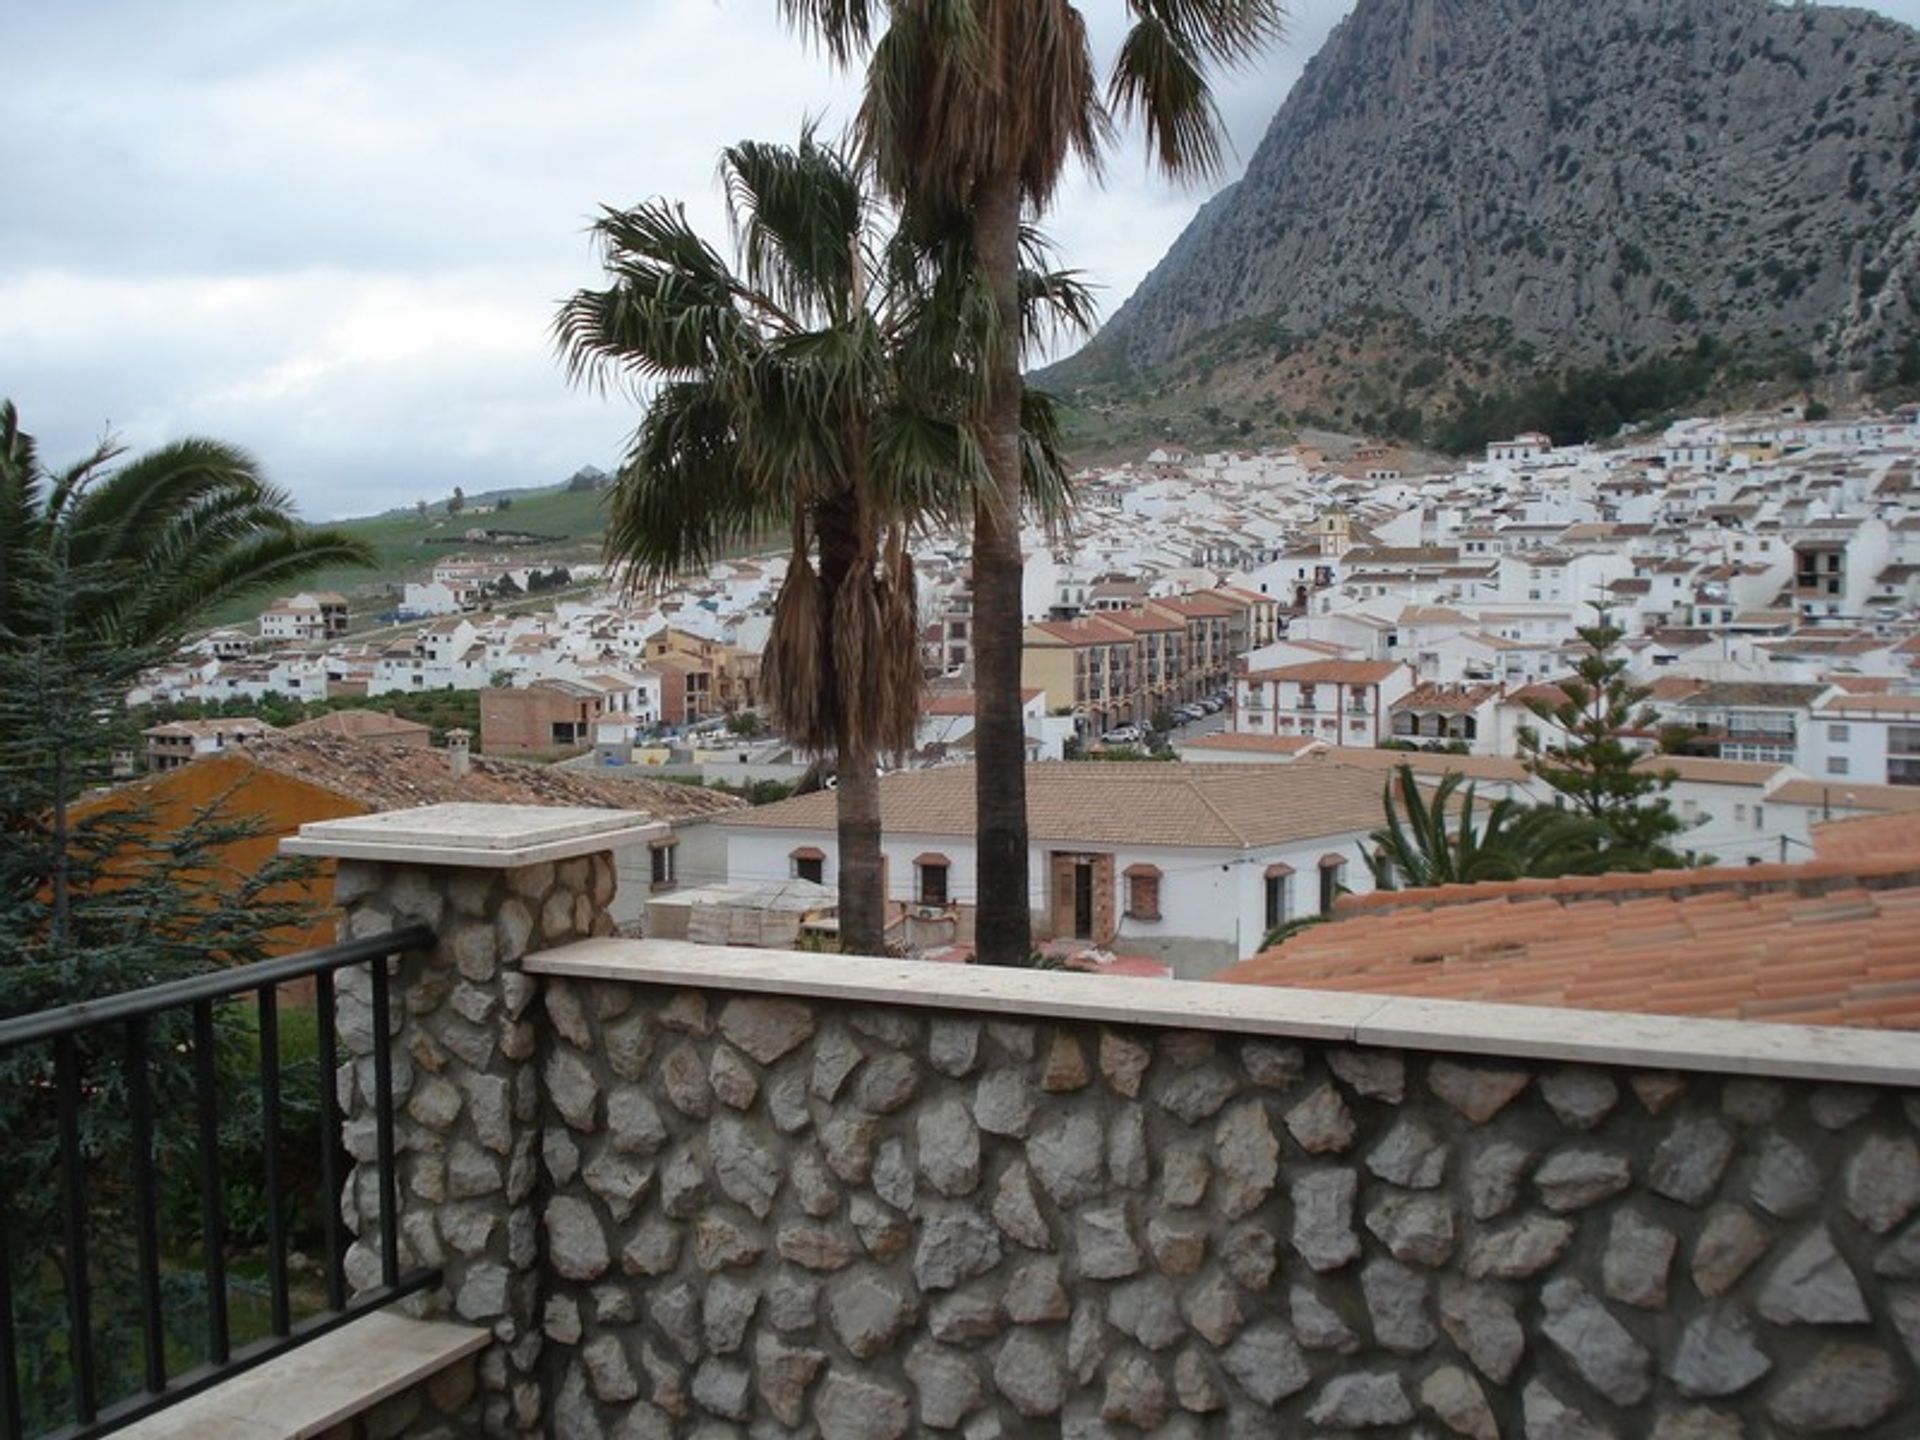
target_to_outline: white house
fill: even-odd
[[[324,641],[345,634],[349,624],[349,608],[346,598],[334,592],[303,592],[290,597],[281,597],[272,601],[259,617],[259,632],[262,639],[284,641]]]
[[[1337,746],[1375,746],[1391,735],[1390,711],[1393,703],[1414,688],[1412,667],[1391,661],[1358,661],[1328,660],[1255,671],[1235,679],[1235,729],[1241,733],[1309,736]]]
[[[1254,952],[1274,926],[1323,911],[1342,887],[1365,893],[1372,883],[1357,846],[1382,820],[1379,774],[1348,766],[1064,763],[1028,767],[1030,905],[1037,937],[1080,938],[1114,952],[1160,958],[1183,978],[1199,978]],[[880,780],[885,880],[893,928],[930,944],[971,941],[978,888],[973,769],[959,766],[891,773]],[[825,790],[722,817],[729,882],[799,878],[833,886],[838,880],[835,797]]]
[[[1817,703],[1804,733],[1804,768],[1811,777],[1838,785],[1920,785],[1920,694],[1834,694]]]

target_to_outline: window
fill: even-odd
[[[1920,753],[1920,726],[1900,725],[1889,725],[1887,731],[1887,750],[1893,754],[1909,754]]]
[[[1126,915],[1133,919],[1156,921],[1161,918],[1159,905],[1161,872],[1158,867],[1146,864],[1137,864],[1127,868],[1124,873],[1127,883],[1127,896]]]
[[[1735,819],[1736,823],[1745,823],[1747,816],[1747,807],[1743,804],[1736,804],[1734,808],[1735,810]]]
[[[917,903],[926,906],[946,906],[949,901],[949,887],[948,880],[950,863],[947,856],[929,853],[916,857],[917,885]]]
[[[1344,858],[1336,855],[1327,855],[1320,860],[1319,910],[1322,915],[1330,915],[1335,900],[1341,891],[1345,864]]]
[[[790,856],[793,866],[793,873],[796,878],[818,884],[824,884],[824,852],[816,847],[802,847],[793,851]]]
[[[1848,775],[1850,768],[1850,763],[1848,757],[1842,756],[1831,756],[1827,759],[1826,773],[1833,775]]]
[[[657,889],[670,887],[676,882],[676,858],[677,840],[656,841],[650,845],[651,885]]]
[[[1286,923],[1290,917],[1292,868],[1283,864],[1276,864],[1267,868],[1265,876],[1265,929],[1270,931]]]

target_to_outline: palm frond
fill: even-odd
[[[869,44],[875,16],[882,7],[876,0],[791,0],[778,0],[779,11],[785,22],[820,44],[837,63],[845,65]]]
[[[747,287],[772,297],[796,322],[837,325],[864,306],[861,279],[867,208],[854,161],[845,152],[817,140],[809,124],[796,147],[745,141],[722,152],[721,175]]]
[[[1157,165],[1170,178],[1211,178],[1221,172],[1223,127],[1196,47],[1185,34],[1167,23],[1160,15],[1148,12],[1137,21],[1124,40],[1109,79],[1109,103],[1116,112],[1135,115],[1141,120]]]
[[[741,481],[745,472],[738,459],[735,407],[729,398],[710,383],[683,380],[659,387],[615,479],[609,500],[605,549],[609,560],[628,564],[628,585],[637,589],[664,583],[693,566],[711,563],[731,545],[786,523],[791,511],[779,498]]]

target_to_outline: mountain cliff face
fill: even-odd
[[[1893,373],[1920,324],[1920,32],[1865,11],[1743,0],[1359,0],[1280,109],[1241,181],[1215,198],[1090,346],[1046,377],[1056,386],[1143,379],[1228,364],[1241,391],[1282,403],[1319,404],[1333,394],[1338,361],[1363,355],[1377,375],[1403,376],[1413,350],[1434,356],[1414,379],[1440,395],[1471,370],[1483,381],[1545,365],[1622,365],[1710,337],[1793,347],[1835,391],[1857,390]],[[1421,399],[1396,380],[1374,385],[1373,406]]]

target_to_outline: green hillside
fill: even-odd
[[[601,557],[606,491],[573,491],[560,486],[503,493],[512,501],[509,509],[478,515],[471,513],[472,500],[467,511],[448,516],[443,502],[430,506],[425,519],[413,507],[372,517],[335,522],[329,527],[360,537],[375,547],[379,562],[377,570],[342,568],[324,570],[308,578],[300,588],[334,590],[349,597],[356,618],[390,608],[390,593],[408,581],[424,580],[438,561],[455,555],[501,553],[548,565],[598,561]],[[251,597],[226,607],[209,618],[216,624],[237,624],[253,620],[268,597]],[[490,530],[540,537],[532,544],[464,538],[469,531]]]

